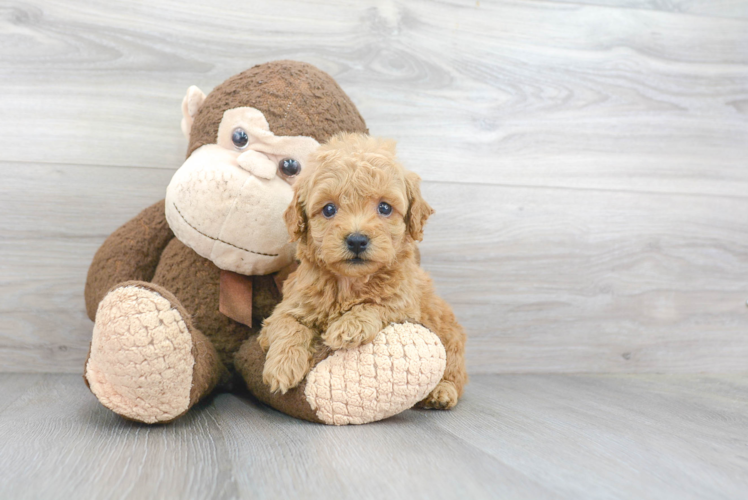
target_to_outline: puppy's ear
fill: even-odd
[[[302,176],[297,179],[297,181],[294,186],[294,195],[291,203],[284,213],[284,220],[292,242],[302,239],[306,234],[308,226],[308,221],[305,209],[307,198],[309,179],[310,175]]]
[[[423,237],[423,228],[428,218],[434,211],[423,198],[421,194],[420,187],[421,178],[413,172],[407,172],[406,177],[406,188],[409,206],[407,213],[405,218],[408,230],[413,239],[417,241],[421,241]]]

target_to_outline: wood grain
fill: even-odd
[[[745,371],[748,346],[742,339],[748,327],[745,284],[735,277],[745,275],[745,222],[734,214],[748,212],[748,200],[743,198],[558,189],[525,188],[427,182],[422,191],[438,212],[427,225],[422,251],[423,266],[433,275],[439,292],[450,302],[469,333],[468,366],[472,373],[551,372],[656,372]],[[91,323],[85,316],[81,298],[87,267],[101,240],[135,212],[160,197],[172,171],[157,169],[107,168],[112,175],[103,187],[94,167],[66,167],[61,175],[54,175],[55,166],[43,165],[9,177],[5,193],[19,210],[0,225],[12,238],[0,244],[4,258],[5,285],[0,291],[0,310],[7,323],[0,335],[0,359],[6,371],[80,371],[90,340]],[[46,204],[55,189],[67,194],[58,204]],[[122,199],[136,205],[128,215],[118,203]],[[37,198],[18,196],[33,184]],[[29,232],[19,221],[42,221]],[[33,306],[44,303],[43,315]],[[143,181],[150,189],[138,191]],[[91,216],[105,211],[107,217]]]
[[[470,368],[476,372],[659,372],[745,371],[748,349],[744,336],[748,328],[745,281],[735,277],[746,276],[746,219],[737,214],[748,214],[748,204],[744,198],[706,197],[584,190],[523,188],[429,183],[423,191],[438,209],[431,226],[427,226],[421,260],[469,332]]]
[[[472,413],[447,413],[427,423],[467,442],[503,463],[519,469],[562,498],[742,498],[748,490],[748,459],[733,450],[748,444],[748,386],[745,375],[729,377],[699,376],[511,376],[481,377],[471,388]],[[410,423],[423,425],[415,415],[408,415]]]
[[[11,34],[4,46],[7,77],[0,109],[7,118],[0,135],[5,160],[171,168],[179,166],[186,148],[179,131],[180,103],[187,86],[194,83],[208,90],[227,77],[258,62],[285,57],[309,61],[332,73],[359,106],[374,133],[399,139],[404,160],[430,180],[732,194],[747,193],[745,136],[748,131],[748,20],[687,16],[664,12],[545,2],[361,2],[341,8],[334,2],[321,2],[298,18],[285,15],[304,7],[284,0],[245,11],[224,11],[217,3],[159,2],[157,6],[90,1],[72,4],[54,1],[24,2],[9,11],[4,28]],[[46,131],[42,148],[36,136],[40,126]],[[704,161],[710,163],[710,175],[704,173]]]
[[[236,488],[229,468],[224,444],[217,428],[212,407],[193,412],[172,425],[152,427],[125,421],[100,405],[84,384],[80,375],[25,375],[35,382],[31,388],[0,413],[0,442],[4,451],[0,456],[0,470],[4,479],[0,484],[0,498],[142,498],[143,493],[150,498],[236,498]],[[17,382],[5,373],[0,379],[0,393],[4,394]]]
[[[146,426],[126,422],[101,406],[76,375],[0,375],[0,442],[0,498],[216,498],[395,498],[535,498],[741,499],[748,488],[748,464],[744,451],[748,443],[748,380],[746,376],[660,375],[579,376],[549,375],[485,375],[475,376],[458,408],[448,412],[410,410],[377,424],[336,428],[301,422],[240,396],[222,395],[197,407],[172,425]]]
[[[87,270],[94,254],[107,235],[146,207],[164,197],[165,187],[174,172],[170,170],[108,167],[102,177],[100,167],[62,165],[58,164],[0,163],[4,168],[4,179],[0,186],[3,214],[0,220],[0,273],[2,280],[0,291],[0,371],[81,372],[91,336],[92,324],[86,315],[82,296]]]
[[[397,138],[402,160],[425,179],[424,191],[438,212],[427,228],[423,262],[471,335],[467,356],[471,372],[656,372],[745,371],[748,354],[748,249],[745,237],[748,227],[748,25],[743,1],[592,0],[579,3],[536,1],[386,1],[305,3],[284,0],[229,9],[219,2],[43,1],[19,1],[0,8],[0,253],[0,371],[79,371],[90,339],[90,325],[83,311],[82,289],[89,260],[107,234],[161,196],[187,145],[179,132],[180,101],[188,84],[208,90],[232,74],[265,60],[291,58],[311,62],[332,74],[356,102],[374,133]]]
[[[660,11],[678,14],[696,15],[700,17],[709,16],[718,17],[748,19],[748,4],[743,0],[714,0],[710,1],[694,0],[553,0],[551,1],[583,5],[607,6],[613,8],[639,9]]]

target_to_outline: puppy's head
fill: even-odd
[[[413,252],[414,241],[422,239],[424,224],[433,211],[420,194],[420,176],[406,170],[396,161],[394,142],[357,134],[339,134],[318,149],[306,172],[301,175],[294,187],[294,199],[284,215],[292,240],[298,240],[300,257],[314,262],[340,276],[353,277],[364,277],[394,265],[401,258]]]

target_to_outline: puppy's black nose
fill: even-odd
[[[361,233],[354,233],[347,236],[346,241],[347,246],[349,250],[357,255],[365,251],[369,243],[369,238]]]

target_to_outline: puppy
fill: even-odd
[[[456,405],[467,380],[464,361],[465,334],[447,303],[437,296],[431,278],[420,268],[416,241],[422,240],[424,224],[433,211],[421,196],[419,175],[405,170],[396,160],[394,143],[362,135],[341,133],[319,148],[307,169],[299,177],[294,187],[294,198],[284,217],[292,239],[298,241],[297,256],[301,265],[284,283],[282,301],[264,323],[259,339],[266,353],[263,380],[272,390],[284,393],[301,382],[312,367],[312,356],[321,341],[332,350],[352,348],[370,342],[388,324],[408,320],[423,324],[440,338],[446,350],[446,367],[443,379],[419,406],[448,410]]]

